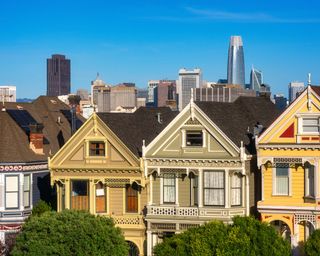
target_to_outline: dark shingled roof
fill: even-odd
[[[44,155],[35,154],[29,147],[29,138],[25,130],[19,126],[9,114],[8,112],[0,112],[0,162],[5,163],[20,163],[40,161],[47,161],[48,156],[57,152],[61,147],[71,136],[71,128],[68,121],[61,111],[62,110],[70,110],[69,106],[60,101],[57,97],[41,96],[31,103],[5,103],[6,109],[17,109],[22,107],[25,110],[35,119],[37,123],[41,123],[45,126],[43,130],[44,136]],[[82,122],[86,121],[83,117],[77,116]],[[61,119],[61,123],[57,122],[59,116]]]
[[[281,113],[269,99],[264,97],[248,97],[240,96],[237,100],[232,103],[212,102],[196,102],[196,105],[200,107],[205,114],[235,143],[239,148],[242,140],[248,153],[255,153],[253,137],[253,127],[259,122],[266,129],[275,119]]]
[[[168,125],[179,112],[175,111],[171,111],[171,109],[167,107],[151,108],[141,107],[133,113],[97,113],[100,118],[121,140],[137,157],[141,156],[142,145],[142,141],[145,140],[146,146]],[[161,116],[161,123],[158,122],[158,112]]]

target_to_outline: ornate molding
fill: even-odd
[[[14,172],[21,171],[25,171],[42,170],[48,170],[48,164],[38,164],[28,165],[24,165],[18,164],[20,165],[0,165],[0,171],[10,171]]]
[[[201,125],[201,123],[195,118],[192,119],[191,117],[185,124],[186,125]]]
[[[213,159],[215,160],[203,159],[147,159],[148,168],[149,167],[154,167],[169,166],[190,167],[195,167],[199,168],[204,167],[237,167],[241,168],[242,164],[240,160],[226,160],[220,159],[222,160]]]
[[[50,171],[52,171],[56,173],[93,173],[91,174],[98,173],[106,173],[110,174],[115,173],[142,173],[140,169],[97,169],[73,168],[54,168]]]

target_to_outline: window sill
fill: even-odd
[[[273,197],[292,197],[292,195],[286,194],[272,194]]]
[[[303,198],[305,203],[315,203],[316,199],[314,196],[304,196]]]

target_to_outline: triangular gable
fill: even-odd
[[[302,116],[306,117],[307,116],[320,115],[320,100],[318,95],[310,87],[301,93],[297,98],[263,133],[258,139],[258,144],[288,144],[297,143],[298,138],[303,137],[301,133],[301,118]]]
[[[206,115],[197,105],[192,102],[172,120],[170,124],[144,149],[144,156],[152,158],[181,158],[204,159],[222,159],[235,157],[239,157],[239,149]],[[203,131],[203,146],[198,147],[189,146],[185,144],[186,136],[186,132]]]
[[[116,168],[139,167],[139,160],[106,125],[96,114],[93,114],[53,157],[50,161],[50,168],[97,168],[97,164],[101,168]],[[89,156],[89,150],[90,142],[94,142],[96,141],[100,141],[105,143],[105,156]]]

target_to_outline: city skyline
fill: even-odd
[[[306,82],[308,73],[312,73],[312,84],[320,84],[320,76],[317,62],[320,57],[317,44],[320,36],[320,18],[317,12],[320,6],[317,1],[300,2],[294,1],[277,3],[273,1],[266,3],[247,3],[232,1],[225,3],[218,1],[188,1],[172,3],[168,1],[157,2],[139,1],[132,3],[124,1],[120,4],[97,1],[79,1],[76,5],[58,0],[54,3],[33,0],[28,2],[12,1],[3,3],[0,12],[1,29],[0,54],[0,85],[11,84],[17,86],[17,98],[35,98],[46,93],[46,57],[56,53],[66,55],[72,62],[71,90],[75,93],[78,88],[90,89],[90,83],[95,77],[96,72],[100,72],[101,76],[107,83],[116,84],[127,81],[134,82],[140,88],[146,88],[148,80],[156,79],[178,79],[178,69],[183,68],[192,69],[198,67],[203,71],[203,80],[214,81],[227,78],[227,61],[229,38],[233,35],[241,35],[245,49],[245,63],[246,83],[249,83],[249,74],[251,65],[257,66],[263,72],[266,83],[270,84],[273,93],[283,93],[287,95],[287,86],[290,81]]]

